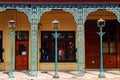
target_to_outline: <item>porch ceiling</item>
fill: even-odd
[[[118,0],[2,0],[1,2],[0,0],[0,4],[120,4],[120,1]]]
[[[105,19],[106,20],[116,20],[117,18],[117,16],[112,12],[111,12],[104,10],[98,10],[94,12],[91,12],[87,17],[88,20],[97,20],[101,18]]]

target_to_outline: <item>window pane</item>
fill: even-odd
[[[110,48],[110,53],[116,53],[116,49],[114,48]]]
[[[108,48],[108,42],[103,42],[103,48]]]
[[[103,48],[103,53],[109,53],[108,46],[107,48]]]
[[[115,36],[110,35],[112,36],[110,36],[110,41],[116,41]]]
[[[70,41],[67,46],[67,60],[71,60],[69,61],[74,60],[74,56],[75,52],[74,43]]]
[[[49,37],[50,36],[46,33],[43,33],[43,37],[44,39],[48,39]]]
[[[106,36],[104,36],[103,39],[103,41],[108,41],[108,37]]]
[[[115,48],[115,42],[110,42],[110,46],[111,48]]]
[[[26,45],[25,44],[21,44],[20,43],[19,47],[18,51],[19,49],[19,54],[16,55],[26,55]]]
[[[16,40],[19,41],[28,40],[29,39],[28,36],[29,35],[28,31],[16,31]]]

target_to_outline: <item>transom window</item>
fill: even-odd
[[[16,31],[16,41],[28,41],[29,39],[28,34],[29,36],[29,32],[27,31]]]
[[[58,50],[57,48],[58,52],[58,61],[61,62],[68,62],[75,61],[75,32],[73,31],[58,31],[58,35],[59,33],[60,35],[58,38]],[[55,39],[53,35],[54,33],[54,31],[42,31],[41,34],[41,47],[40,51],[41,55],[40,61],[43,62],[54,62],[55,60]]]

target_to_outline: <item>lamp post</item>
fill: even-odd
[[[14,40],[15,32],[14,34],[15,25],[15,21],[14,20],[10,20],[9,22],[8,20],[8,27],[10,28],[11,32],[10,31],[11,44],[11,48],[10,61],[10,67],[9,78],[14,78],[13,71],[13,59],[14,47]]]
[[[105,20],[101,19],[100,18],[97,22],[98,27],[100,28],[100,32],[97,32],[98,35],[99,33],[100,39],[100,72],[98,76],[100,78],[105,78],[105,75],[103,69],[103,58],[102,45],[102,38],[105,33],[106,32],[102,32],[102,29],[105,25]]]
[[[52,21],[53,30],[54,28],[55,31],[54,38],[55,36],[55,73],[53,77],[54,78],[59,78],[58,73],[58,55],[57,48],[58,42],[57,44],[57,39],[59,35],[58,33],[57,35],[57,32],[60,22],[56,20]]]

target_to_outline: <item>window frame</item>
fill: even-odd
[[[0,37],[1,35],[0,43],[1,43],[0,47],[1,45],[0,49],[1,47],[0,58],[0,62],[4,63],[2,62],[4,62],[3,55],[4,50],[3,47],[3,33],[4,32],[0,31]]]

